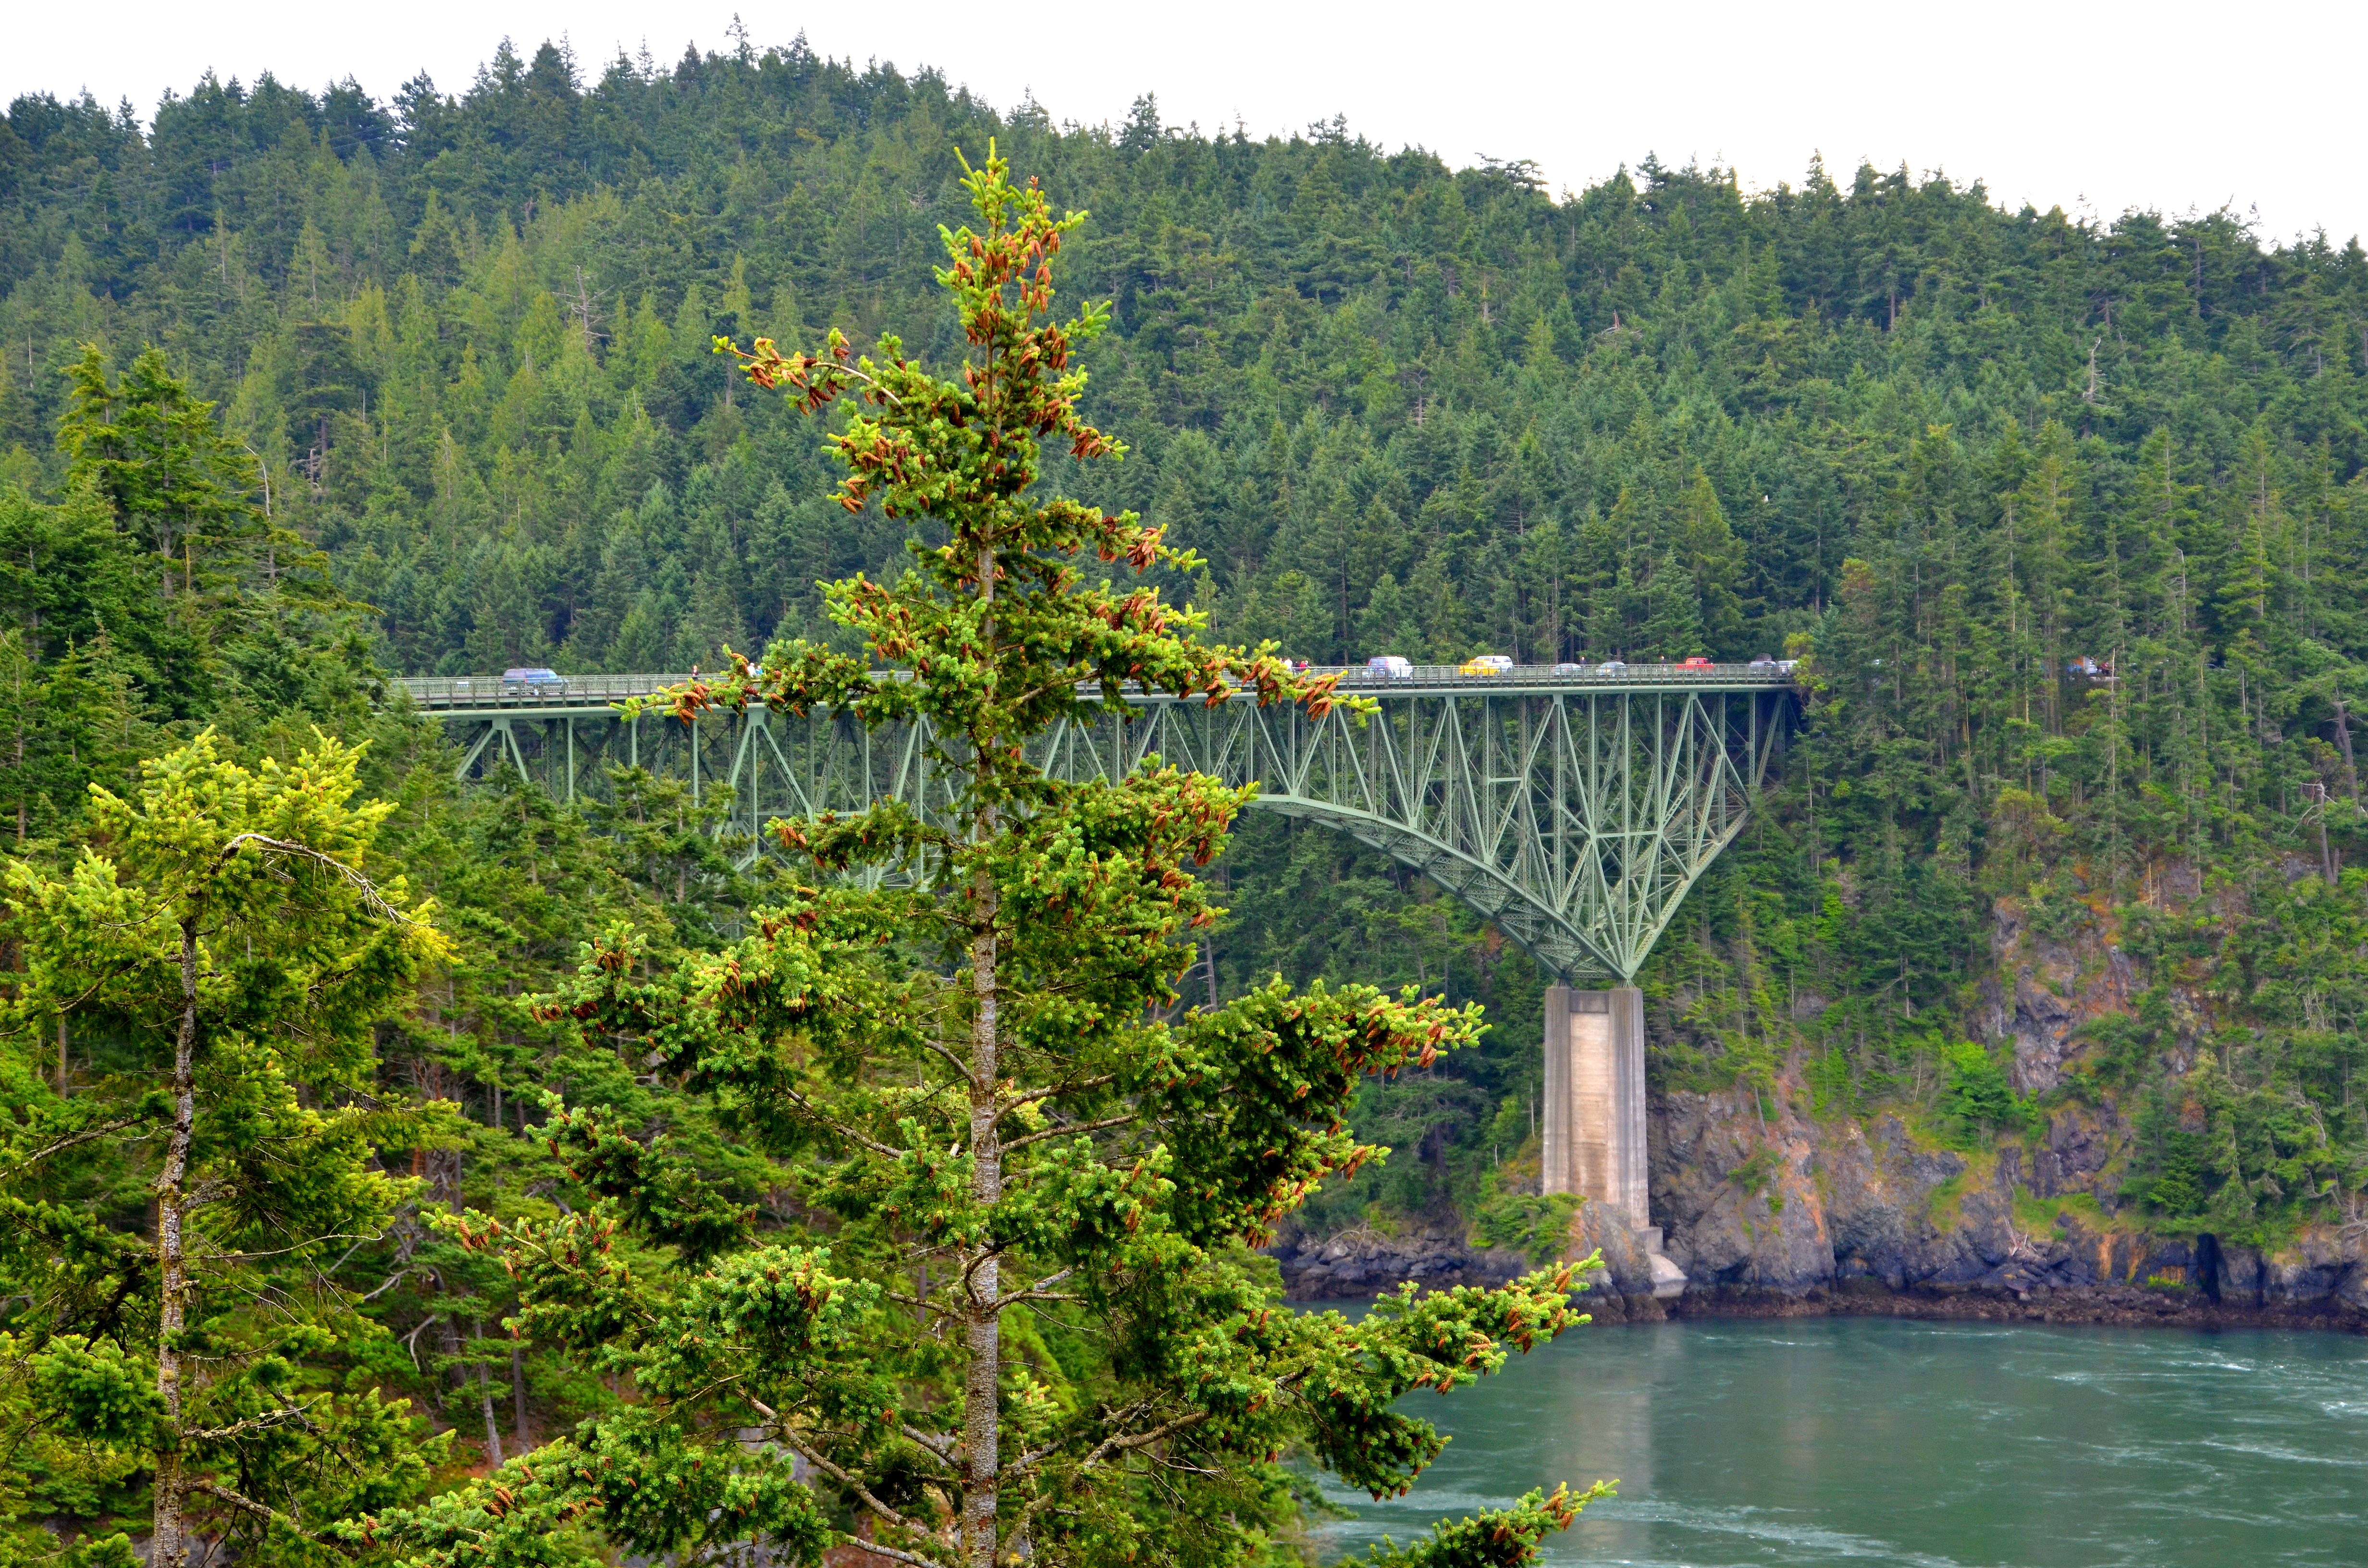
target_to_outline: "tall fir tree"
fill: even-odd
[[[756,933],[708,959],[655,970],[636,936],[613,931],[545,1013],[719,1107],[749,1146],[787,1158],[772,1175],[804,1222],[771,1227],[666,1134],[578,1097],[550,1127],[599,1205],[545,1223],[464,1218],[460,1233],[513,1269],[529,1334],[631,1377],[641,1400],[480,1484],[361,1528],[418,1547],[427,1562],[531,1562],[552,1522],[598,1509],[612,1540],[639,1551],[687,1551],[755,1534],[809,1562],[850,1521],[872,1554],[917,1564],[1259,1562],[1291,1507],[1281,1454],[1297,1448],[1376,1496],[1406,1489],[1442,1439],[1395,1403],[1413,1388],[1453,1389],[1575,1323],[1569,1263],[1499,1289],[1387,1295],[1362,1322],[1285,1311],[1258,1245],[1321,1181],[1377,1157],[1341,1120],[1359,1086],[1469,1042],[1478,1014],[1364,986],[1259,987],[1233,1003],[1173,1014],[1198,934],[1217,914],[1190,869],[1214,857],[1249,792],[1153,765],[1117,782],[1064,784],[1030,761],[1031,741],[1135,687],[1184,699],[1330,705],[1333,677],[1296,677],[1274,654],[1201,644],[1201,617],[1091,572],[1198,569],[1137,518],[1053,494],[1039,458],[1048,437],[1082,463],[1124,450],[1080,416],[1077,347],[1102,328],[1100,310],[1053,318],[1053,266],[1084,215],[1061,217],[992,150],[966,179],[978,226],[946,234],[945,286],[970,348],[957,380],[927,373],[891,335],[860,358],[837,333],[818,358],[755,344],[747,374],[815,412],[848,395],[859,405],[830,443],[848,471],[838,499],[850,513],[874,505],[918,535],[901,579],[834,583],[832,614],[863,639],[860,655],[793,641],[672,696],[677,715],[754,707],[922,725],[942,801],[772,827],[817,878],[757,913]],[[1446,1528],[1403,1560],[1440,1565],[1520,1562],[1584,1501],[1564,1490]]]

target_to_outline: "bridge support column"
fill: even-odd
[[[1633,1229],[1649,1225],[1645,1159],[1644,1047],[1641,994],[1635,987],[1577,991],[1557,984],[1547,992],[1543,1191],[1577,1193],[1619,1212]]]
[[[1661,1231],[1650,1223],[1646,1160],[1645,1048],[1641,991],[1634,987],[1577,991],[1555,984],[1545,997],[1545,1102],[1542,1191],[1577,1193],[1617,1216],[1642,1241],[1654,1296],[1666,1300],[1683,1291],[1686,1277],[1661,1252]]]

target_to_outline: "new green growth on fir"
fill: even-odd
[[[899,580],[834,583],[828,601],[863,653],[791,640],[673,694],[673,709],[836,710],[871,724],[926,715],[951,806],[930,820],[895,805],[772,829],[803,870],[755,913],[753,933],[716,952],[657,965],[630,928],[609,931],[544,1014],[715,1110],[746,1144],[776,1157],[777,1224],[707,1183],[687,1150],[580,1096],[547,1125],[595,1208],[532,1223],[465,1216],[456,1229],[518,1279],[523,1331],[631,1381],[638,1399],[474,1484],[355,1527],[442,1564],[553,1562],[552,1525],[597,1512],[611,1540],[647,1552],[759,1536],[803,1558],[852,1532],[890,1560],[923,1563],[1264,1562],[1292,1511],[1285,1451],[1304,1451],[1376,1496],[1407,1488],[1442,1440],[1394,1403],[1413,1389],[1452,1390],[1575,1323],[1568,1263],[1497,1290],[1399,1291],[1361,1322],[1288,1311],[1256,1246],[1322,1180],[1377,1156],[1340,1119],[1358,1086],[1469,1042],[1478,1012],[1363,986],[1260,987],[1229,1004],[1175,1013],[1194,934],[1216,914],[1192,870],[1214,857],[1247,794],[1156,767],[1115,783],[1064,784],[1026,761],[1027,738],[1133,683],[1173,695],[1327,705],[1331,681],[1294,676],[1275,656],[1198,643],[1200,616],[1110,575],[1195,565],[1134,516],[1061,498],[1039,464],[1047,439],[1081,462],[1123,450],[1079,415],[1076,347],[1102,327],[1100,312],[1053,316],[1053,265],[1084,215],[1059,217],[992,152],[967,180],[977,224],[943,235],[968,351],[954,380],[928,372],[891,335],[860,358],[835,333],[823,355],[748,352],[749,379],[817,411],[845,397],[858,406],[830,442],[848,472],[838,494],[850,512],[874,502],[918,533]],[[1563,1490],[1446,1529],[1404,1560],[1439,1564],[1518,1562],[1585,1501]]]

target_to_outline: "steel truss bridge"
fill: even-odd
[[[1259,783],[1255,807],[1325,823],[1410,865],[1486,916],[1565,982],[1629,983],[1689,890],[1737,833],[1786,729],[1793,682],[1778,670],[1637,666],[1622,676],[1520,666],[1491,676],[1418,667],[1409,676],[1348,671],[1340,691],[1374,699],[1379,711],[1362,717],[1338,706],[1321,721],[1289,704],[1261,708],[1248,696],[1216,704],[1129,692],[1123,716],[1098,710],[1040,738],[1032,759],[1068,780],[1121,778],[1150,756],[1235,784]],[[917,726],[867,731],[848,714],[712,713],[690,724],[654,712],[628,721],[615,705],[688,679],[674,674],[570,677],[563,688],[529,688],[489,677],[404,680],[414,708],[459,732],[462,778],[507,767],[567,801],[609,795],[609,768],[632,765],[687,782],[695,797],[728,786],[731,822],[762,846],[768,819],[854,812],[893,797],[928,813],[944,809],[953,781],[936,773]]]

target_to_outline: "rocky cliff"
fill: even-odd
[[[1289,1296],[1311,1301],[1364,1300],[1409,1279],[1427,1289],[1501,1284],[1536,1267],[1514,1250],[1474,1246],[1463,1219],[1449,1212],[1384,1231],[1363,1227],[1326,1237],[1287,1233],[1269,1252],[1281,1267]],[[1655,1278],[1645,1240],[1606,1208],[1583,1205],[1573,1218],[1571,1256],[1602,1254],[1604,1271],[1592,1280],[1585,1305],[1593,1315],[1611,1320],[1660,1319],[1668,1314],[1655,1296]]]
[[[1676,1301],[1656,1302],[1645,1241],[1600,1206],[1583,1205],[1573,1220],[1573,1253],[1601,1252],[1606,1272],[1584,1304],[1604,1321],[1656,1320],[1666,1315],[1858,1312],[2078,1322],[2286,1322],[2368,1329],[2368,1238],[2346,1226],[2309,1229],[2269,1251],[2202,1233],[2162,1233],[2121,1209],[2112,1168],[2119,1138],[2108,1114],[2067,1109],[2050,1119],[2044,1138],[1972,1153],[1931,1146],[1896,1115],[1824,1121],[1786,1111],[1765,1123],[1748,1093],[1670,1094],[1656,1099],[1650,1125],[1653,1213],[1690,1285]],[[1292,1236],[1272,1250],[1294,1300],[1360,1300],[1409,1279],[1427,1288],[1502,1283],[1529,1267],[1517,1253],[1472,1246],[1460,1219],[1443,1214],[1383,1231],[1364,1228],[1328,1237]]]
[[[1821,1123],[1788,1113],[1762,1127],[1748,1096],[1672,1093],[1659,1101],[1652,1125],[1653,1210],[1691,1283],[1676,1312],[1885,1311],[2094,1321],[2310,1319],[2368,1327],[2368,1245],[2349,1228],[2308,1228],[2271,1251],[2224,1241],[2211,1233],[2159,1233],[2120,1210],[2111,1169],[2118,1139],[2108,1112],[2060,1110],[2034,1149],[2012,1143],[1974,1155],[1919,1143],[1898,1116]]]
[[[1601,1251],[1607,1272],[1587,1304],[1599,1318],[1659,1318],[1667,1313],[1866,1312],[2093,1322],[2293,1323],[2368,1329],[2368,1223],[2303,1225],[2266,1245],[2157,1220],[2125,1200],[2137,1130],[2112,1096],[2049,1095],[2082,1066],[2086,1022],[2131,1011],[2141,985],[2119,947],[2102,928],[2068,942],[2034,937],[2008,903],[1995,913],[1992,960],[1974,1024],[2007,1062],[2014,1094],[2053,1108],[2032,1126],[1952,1148],[1902,1109],[1863,1117],[1817,1112],[1797,1054],[1777,1076],[1774,1095],[1668,1089],[1652,1095],[1648,1120],[1651,1212],[1689,1286],[1676,1301],[1656,1302],[1645,1241],[1604,1209],[1584,1205],[1574,1219],[1571,1252]],[[1292,1294],[1312,1299],[1359,1297],[1408,1278],[1425,1285],[1495,1282],[1521,1270],[1520,1256],[1470,1247],[1460,1221],[1446,1215],[1381,1233],[1293,1239],[1277,1252]],[[2211,1001],[2192,994],[2172,996],[2171,1071],[2189,1071],[2210,1023]]]
[[[2062,1104],[2034,1131],[1967,1153],[1918,1136],[1903,1115],[1817,1118],[1797,1072],[1780,1075],[1774,1116],[1748,1093],[1665,1093],[1654,1098],[1649,1127],[1652,1211],[1691,1283],[1679,1312],[1865,1310],[2091,1321],[2305,1321],[2368,1328],[2368,1225],[2306,1225],[2265,1249],[2198,1230],[2164,1228],[2123,1201],[2135,1131],[2114,1102]],[[2010,903],[1994,912],[1993,970],[1983,984],[1980,1028],[2009,1058],[2016,1093],[2045,1096],[2079,1063],[2084,1022],[2131,1010],[2137,983],[2121,948],[2100,930],[2076,943],[2042,940],[2027,930]],[[2192,1061],[2210,1006],[2195,994],[2172,994],[2177,1054]]]

